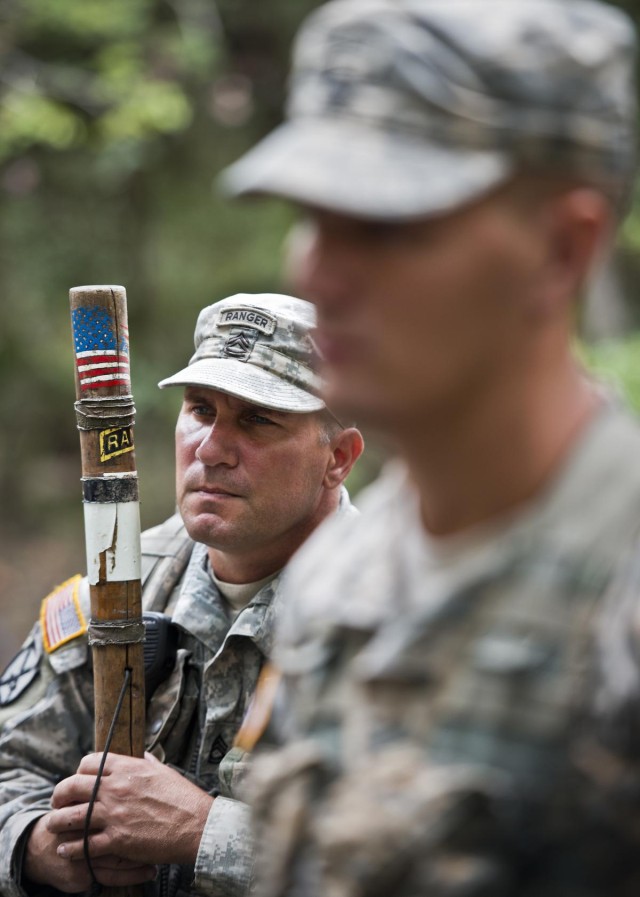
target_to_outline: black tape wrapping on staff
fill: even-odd
[[[81,479],[83,491],[83,501],[87,503],[122,503],[138,501],[139,497],[138,482],[136,474],[119,477],[85,477]]]
[[[129,395],[87,398],[76,401],[74,405],[76,413],[77,429],[84,430],[126,427],[135,424],[135,408],[133,396]]]
[[[133,620],[111,621],[97,621],[91,620],[88,629],[88,645],[102,647],[110,645],[136,644],[143,643],[145,639],[145,627],[141,617]]]

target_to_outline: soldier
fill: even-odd
[[[273,193],[295,201],[306,215],[305,237],[296,241],[297,288],[318,305],[318,344],[327,361],[328,400],[393,437],[401,455],[368,495],[345,548],[345,527],[338,519],[311,539],[291,566],[287,607],[276,652],[286,688],[272,713],[271,730],[284,744],[256,764],[254,784],[263,895],[322,897],[526,895],[530,897],[618,897],[638,893],[640,705],[639,625],[640,432],[625,411],[585,374],[571,351],[578,297],[609,244],[630,194],[634,168],[634,34],[626,16],[613,6],[580,0],[338,0],[322,6],[304,25],[295,50],[288,121],[227,172],[226,185],[235,193]]]
[[[248,755],[233,743],[269,651],[283,565],[310,533],[327,515],[353,513],[343,482],[363,447],[359,431],[341,426],[320,399],[316,352],[310,334],[316,316],[310,303],[289,296],[239,294],[202,310],[195,331],[195,352],[188,366],[159,384],[185,387],[176,429],[177,499],[179,514],[143,535],[143,605],[171,616],[177,642],[175,663],[168,677],[149,696],[145,759],[109,755],[92,817],[92,832],[88,841],[91,865],[99,884],[120,885],[149,882],[144,894],[177,897],[189,894],[242,895],[251,872],[251,840],[247,824],[247,808],[237,798]],[[3,731],[0,741],[0,893],[4,895],[79,893],[91,887],[92,878],[83,854],[83,824],[100,757],[92,753],[92,679],[85,632],[89,610],[88,585],[78,575],[44,599],[41,615],[19,656],[0,679]]]

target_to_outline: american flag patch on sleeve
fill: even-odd
[[[79,602],[79,587],[82,576],[76,575],[55,588],[43,601],[41,606],[40,619],[44,647],[47,653],[51,653],[66,643],[85,633],[87,629],[87,624]]]

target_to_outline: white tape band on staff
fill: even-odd
[[[85,535],[87,560],[87,572],[90,585],[96,585],[100,579],[100,556],[106,552],[106,581],[126,581],[140,579],[141,571],[140,548],[140,521],[139,502],[107,503],[84,502]]]

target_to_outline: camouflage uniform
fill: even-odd
[[[258,758],[254,766],[262,894],[326,897],[526,895],[530,897],[619,897],[638,893],[640,698],[639,630],[640,554],[629,551],[640,531],[640,430],[621,410],[608,407],[589,427],[551,487],[517,519],[481,539],[441,569],[425,562],[417,500],[401,468],[390,469],[361,502],[362,513],[349,532],[350,552],[344,553],[345,526],[336,520],[315,534],[290,565],[286,587],[297,599],[287,604],[275,657],[286,683],[272,718],[272,734],[284,733],[288,745]]]
[[[179,631],[177,660],[172,673],[155,691],[147,708],[146,750],[176,767],[209,793],[217,793],[200,844],[196,867],[162,867],[158,881],[146,886],[145,894],[176,897],[182,894],[240,895],[246,892],[252,871],[252,841],[246,805],[238,800],[238,789],[247,765],[247,753],[232,745],[253,692],[264,659],[271,649],[276,597],[280,587],[279,575],[261,589],[231,624],[228,610],[207,570],[207,546],[192,543],[185,534],[179,515],[143,534],[144,609],[169,612]],[[27,641],[39,659],[39,673],[18,699],[0,710],[3,733],[0,743],[0,893],[5,897],[23,897],[20,879],[23,851],[30,826],[50,808],[50,797],[57,782],[74,773],[82,757],[93,750],[93,689],[86,635],[80,635],[49,654],[44,653],[41,623],[36,623]],[[90,617],[88,589],[84,579],[80,592],[84,615]],[[350,508],[346,491],[342,491],[341,509]]]

